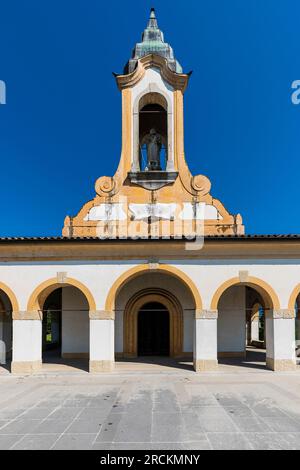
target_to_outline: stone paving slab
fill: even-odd
[[[59,438],[60,434],[29,434],[25,435],[18,441],[15,444],[12,448],[12,450],[50,450],[51,448]]]
[[[99,418],[91,419],[78,419],[74,420],[72,424],[70,425],[68,429],[68,433],[75,434],[81,434],[79,433],[88,434],[94,434],[98,435],[102,426],[103,420]]]
[[[52,447],[52,449],[57,450],[62,450],[66,449],[71,450],[91,450],[97,434],[63,434]]]
[[[213,449],[220,450],[252,450],[253,447],[245,435],[237,432],[233,433],[234,432],[219,432],[215,433],[208,433],[207,436],[210,443]]]
[[[199,450],[222,449],[300,449],[300,373],[268,373],[220,374],[196,374],[181,370],[176,373],[129,374],[70,375],[18,377],[10,376],[0,377],[0,449],[59,449],[130,450],[134,449],[155,450],[175,450],[192,449]]]

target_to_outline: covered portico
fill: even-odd
[[[242,236],[222,239],[207,237],[202,250],[193,253],[185,251],[185,240],[126,240],[118,243],[84,238],[75,240],[62,238],[34,241],[36,250],[44,255],[42,260],[39,254],[32,260],[32,240],[0,241],[0,257],[7,259],[0,264],[2,315],[1,343],[6,349],[5,360],[8,364],[12,355],[12,372],[17,374],[34,373],[41,370],[43,364],[51,362],[46,349],[55,349],[62,361],[85,361],[89,371],[94,373],[116,371],[115,365],[119,360],[124,368],[125,361],[156,362],[160,363],[165,358],[192,364],[197,372],[215,371],[229,361],[247,363],[257,347],[266,367],[273,370],[293,370],[296,366],[296,345],[295,325],[298,321],[299,281],[297,270],[297,259],[282,261],[296,244],[295,239],[280,239],[281,263],[270,256],[263,258],[260,252],[269,250],[269,239],[256,243],[250,238]],[[247,335],[250,317],[254,322],[257,311],[264,329],[258,344]],[[221,256],[232,261],[219,260]],[[132,261],[135,256],[141,259]]]

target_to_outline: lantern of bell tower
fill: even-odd
[[[131,134],[122,136],[130,143],[130,169],[128,176],[131,182],[147,189],[158,189],[166,185],[174,183],[178,175],[179,166],[176,160],[176,146],[180,145],[180,141],[175,141],[174,131],[176,122],[183,121],[183,108],[176,96],[176,92],[182,95],[188,83],[189,74],[182,73],[182,68],[174,56],[173,50],[169,44],[164,41],[164,35],[158,27],[154,9],[151,9],[150,17],[146,28],[142,36],[142,42],[138,43],[133,50],[132,57],[125,66],[124,75],[115,75],[119,88],[122,92],[130,90],[130,104],[126,103],[123,115],[131,114]]]

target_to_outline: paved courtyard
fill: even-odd
[[[93,376],[79,370],[75,372],[69,371],[60,374],[48,371],[36,376],[16,377],[6,374],[0,375],[0,449],[148,449],[300,449],[300,373],[274,373],[266,370],[230,368],[217,373],[196,374],[190,370],[161,367],[156,368],[152,365],[142,371],[137,368],[119,370],[109,375]]]

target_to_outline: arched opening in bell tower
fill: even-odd
[[[142,187],[149,190],[155,190],[167,185],[174,183],[178,175],[174,161],[174,98],[172,93],[169,88],[156,83],[160,81],[159,72],[147,69],[145,74],[149,76],[146,81],[147,84],[142,92],[138,94],[135,90],[133,91],[132,112],[132,132],[129,136],[132,140],[132,148],[130,172],[128,173],[129,181]]]
[[[139,140],[140,162],[140,167],[141,171],[160,171],[166,169],[168,157],[168,133],[167,110],[167,103],[164,97],[156,93],[151,93],[146,95],[140,100],[139,113]]]
[[[139,102],[138,138],[139,148],[139,165],[140,171],[165,171],[167,166],[168,156],[168,105],[164,96],[158,93],[149,93],[142,96]]]

